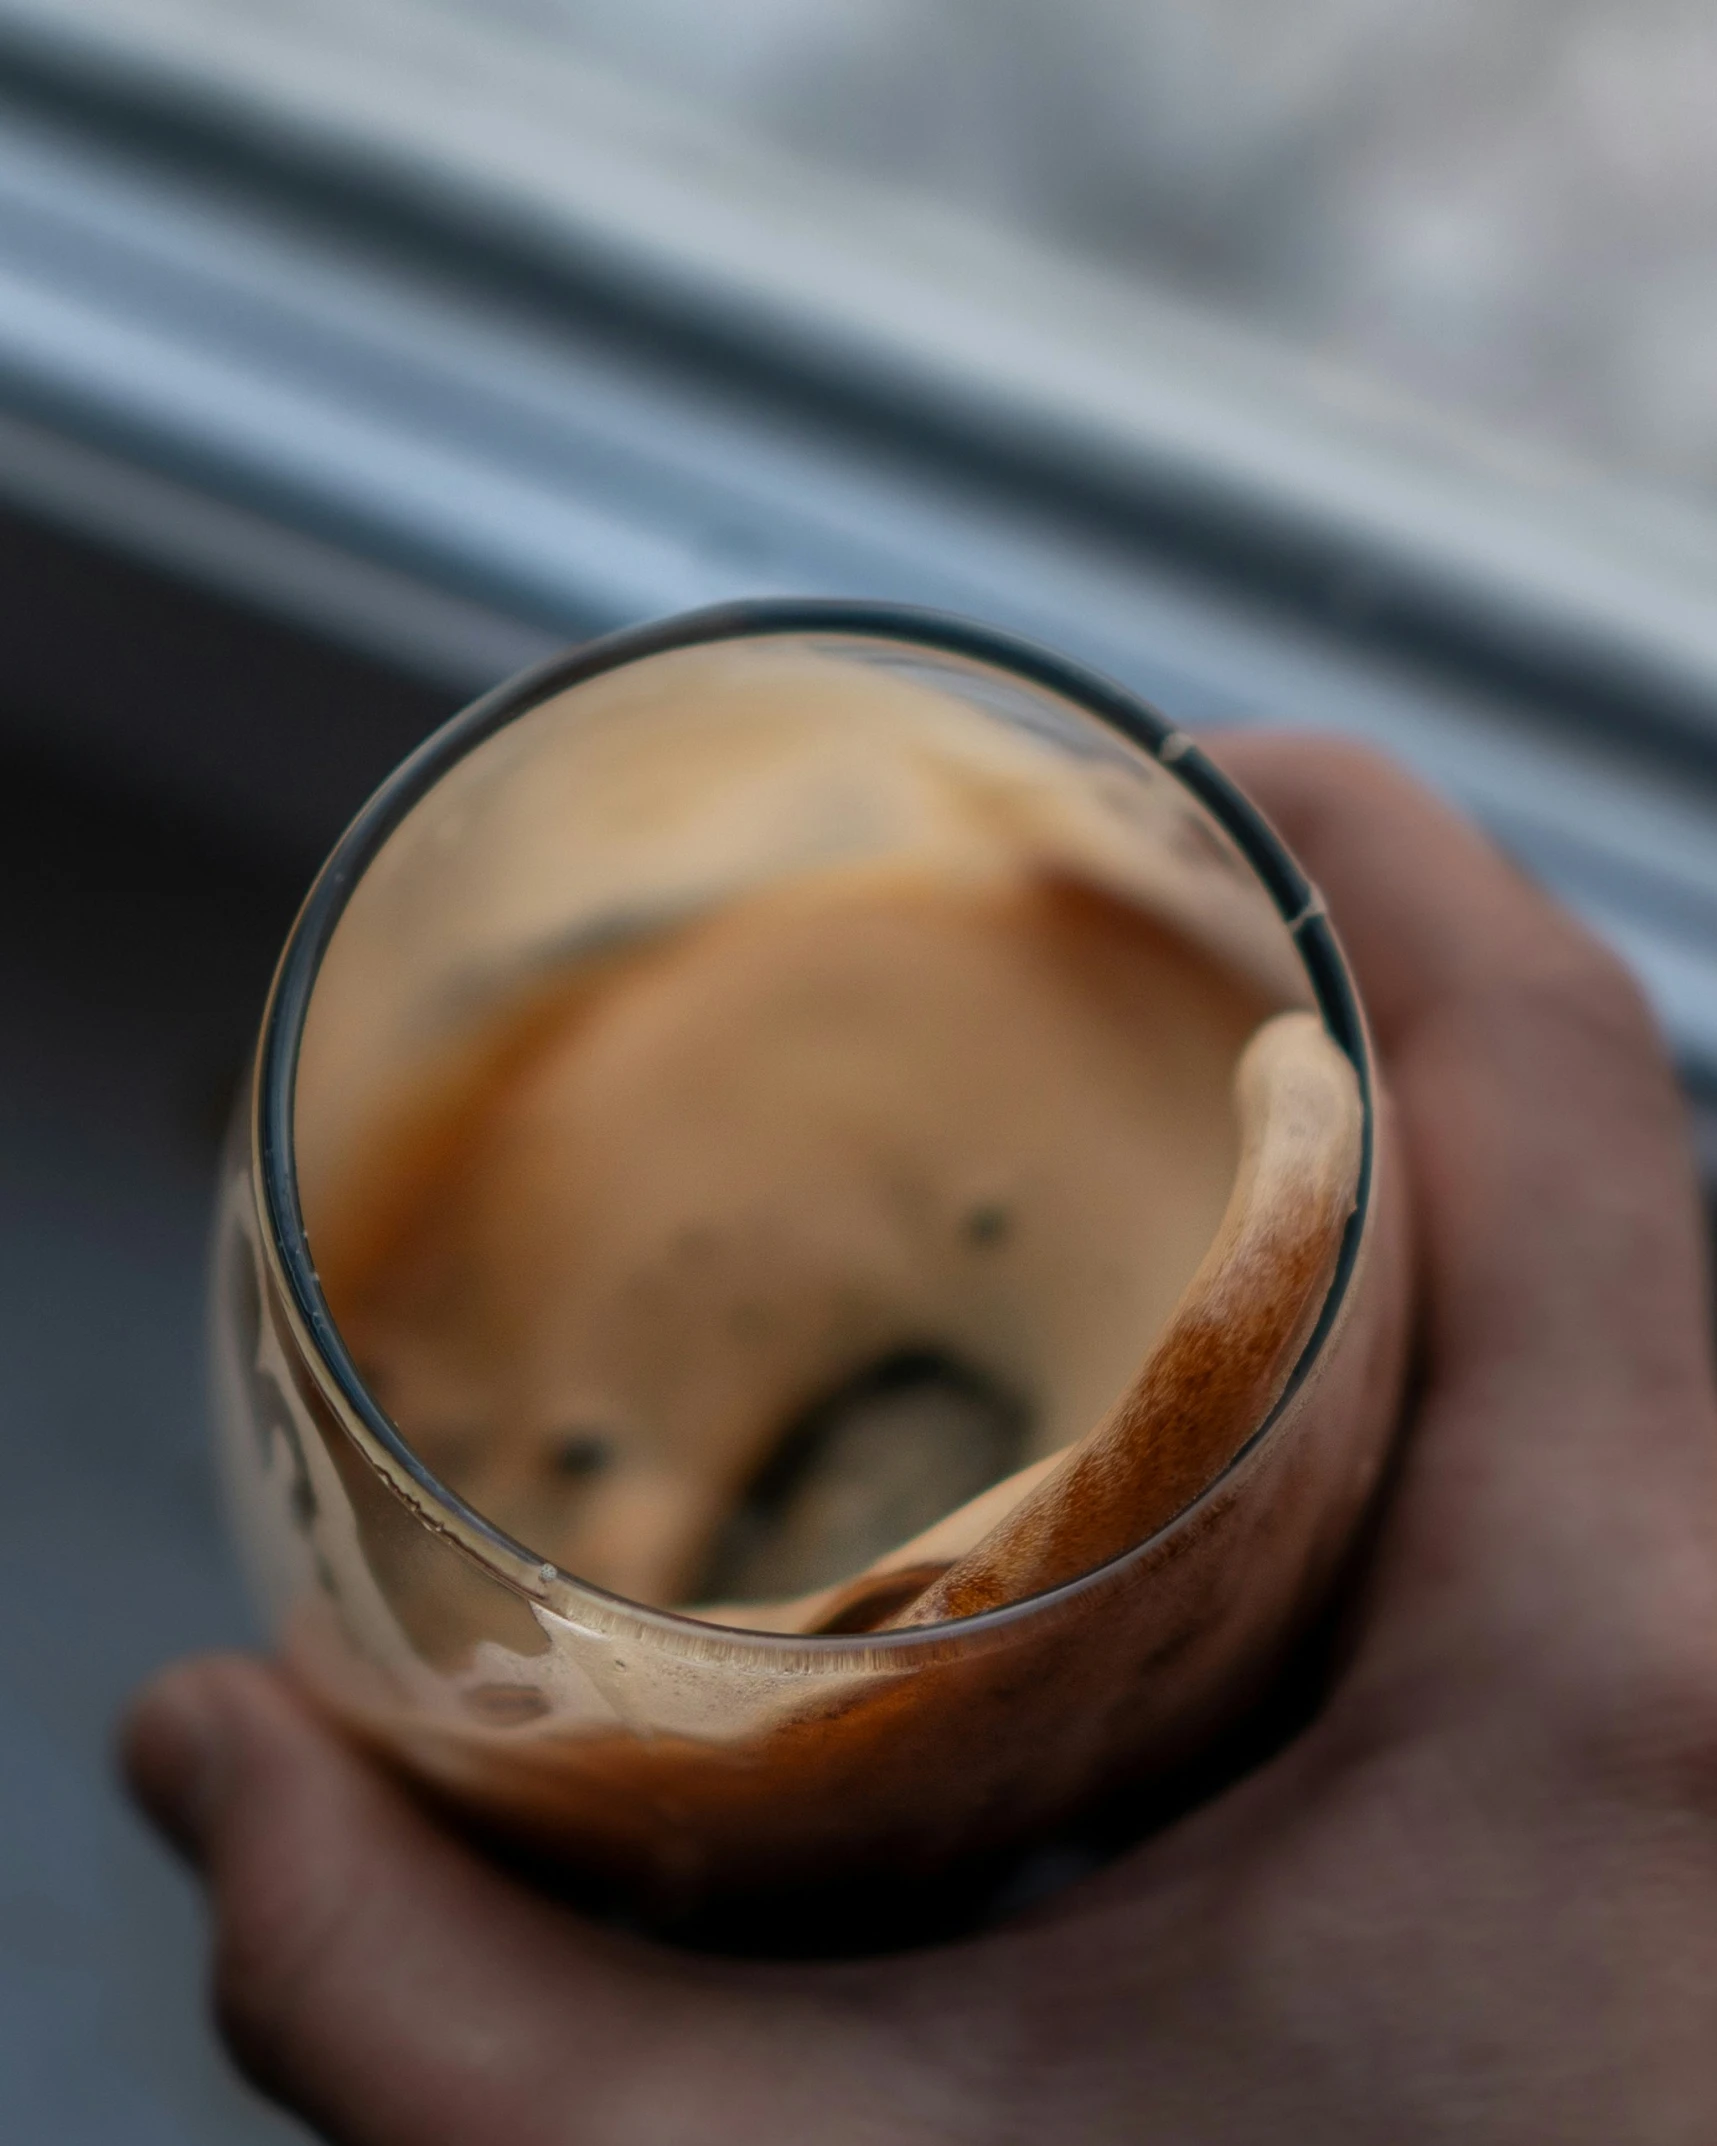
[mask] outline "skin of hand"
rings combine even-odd
[[[1679,1100],[1649,1019],[1624,972],[1475,835],[1389,767],[1340,746],[1257,736],[1219,749],[1318,879],[1362,981],[1398,1111],[1415,1201],[1423,1367],[1389,1500],[1353,1600],[1339,1671],[1313,1722],[1257,1771],[1029,1915],[961,1942],[874,1959],[786,1964],[697,1957],[589,1924],[481,1860],[319,1723],[276,1670],[233,1657],[171,1669],[136,1702],[124,1739],[135,1794],[202,1874],[214,1901],[217,2011],[238,2059],[259,2083],[343,2146],[856,2146],[856,2142],[1430,2142],[1708,2142],[1717,2136],[1717,1425],[1702,1230]]]

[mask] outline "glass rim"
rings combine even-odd
[[[264,1014],[251,1098],[252,1183],[266,1256],[308,1362],[337,1418],[396,1493],[508,1590],[577,1625],[651,1633],[679,1653],[755,1654],[760,1664],[802,1670],[908,1665],[909,1659],[981,1643],[1023,1619],[1045,1616],[1120,1573],[1186,1524],[1263,1445],[1306,1381],[1347,1300],[1372,1200],[1375,1102],[1368,1039],[1347,964],[1315,890],[1262,814],[1185,733],[1132,690],[1025,637],[929,608],[860,600],[765,598],[707,607],[632,626],[562,651],[514,675],[449,719],[393,770],[350,822],[314,880],[280,956]],[[295,1161],[295,1102],[300,1043],[321,963],[351,894],[390,836],[451,768],[499,731],[565,690],[650,657],[705,644],[820,635],[891,643],[964,659],[1038,686],[1120,734],[1191,792],[1228,833],[1271,898],[1295,946],[1324,1028],[1356,1070],[1362,1106],[1362,1148],[1355,1202],[1319,1313],[1279,1397],[1223,1467],[1166,1522],[1116,1556],[1052,1588],[963,1618],[870,1633],[797,1635],[720,1624],[632,1600],[565,1572],[489,1521],[434,1475],[369,1392],[322,1295],[299,1200]]]

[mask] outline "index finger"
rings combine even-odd
[[[1435,1552],[1464,1573],[1516,1571],[1529,1544],[1543,1584],[1594,1591],[1596,1546],[1638,1521],[1659,1533],[1713,1537],[1717,1460],[1701,1219],[1683,1109],[1665,1051],[1639,992],[1618,962],[1465,823],[1388,764],[1342,745],[1250,734],[1221,740],[1215,754],[1274,819],[1320,889],[1359,979],[1397,1110],[1413,1187],[1429,1391],[1406,1469]],[[1701,1552],[1717,1573],[1717,1542]]]

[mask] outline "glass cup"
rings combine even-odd
[[[387,781],[342,839],[310,893],[281,960],[220,1190],[213,1291],[213,1378],[222,1466],[244,1558],[280,1649],[304,1688],[355,1737],[486,1834],[548,1859],[591,1897],[664,1929],[817,1901],[900,1898],[1015,1859],[1109,1794],[1180,1773],[1254,1711],[1327,1601],[1376,1485],[1401,1389],[1406,1264],[1368,1041],[1350,975],[1312,887],[1254,808],[1187,738],[1121,688],[1011,637],[933,615],[867,605],[774,601],[705,612],[614,636],[529,671],[450,722]],[[1173,975],[1244,995],[1250,1044],[1199,1057],[1199,984],[1152,1015],[1181,1085],[1160,1088],[1145,1183],[1199,1240],[1126,1317],[1091,1310],[1108,1285],[1088,1212],[1031,1143],[1097,1109],[1057,1060],[997,1152],[1035,1185],[1014,1240],[1008,1204],[974,1178],[944,1236],[844,1329],[840,1189],[818,1163],[790,1183],[793,1241],[770,1360],[800,1399],[864,1360],[920,1368],[951,1330],[997,1392],[1029,1389],[1040,1351],[1047,1451],[960,1520],[781,1610],[628,1598],[549,1546],[512,1495],[437,1458],[348,1330],[366,1230],[387,1206],[377,1159],[461,1122],[446,1101],[569,980],[610,977],[726,917],[793,916],[811,896],[930,883],[977,903],[1014,899],[1022,870],[1061,903],[1095,902]],[[641,1190],[627,1179],[590,1256],[597,1353],[623,1328],[642,1378],[696,1359],[688,1422],[726,1391],[711,1324],[736,1271],[728,1260],[622,1305],[602,1269],[642,1210],[700,1181],[714,1137]],[[797,1106],[730,989],[709,1045],[708,1087],[735,1051],[741,1104],[787,1126],[726,1139],[724,1184],[783,1170]],[[952,1100],[927,1137],[938,1170],[988,1109],[952,1076]],[[1217,1191],[1171,1192],[1197,1127],[1224,1126]],[[594,1449],[560,1423],[554,1463],[574,1499]],[[1141,1203],[1096,1172],[1088,1200],[1130,1229]],[[977,1087],[1019,1071],[1007,1040],[977,1053]],[[905,1081],[882,1115],[929,1110],[930,1074]],[[1054,1213],[1047,1254],[1030,1265],[1032,1219]],[[958,967],[945,1009],[955,1050],[963,1016]]]

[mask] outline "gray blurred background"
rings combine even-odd
[[[248,1635],[204,1464],[199,1265],[214,1153],[277,948],[316,861],[375,780],[460,701],[553,645],[654,612],[761,590],[865,594],[947,605],[1037,634],[1125,677],[1184,721],[1309,722],[1382,742],[1471,809],[1634,962],[1666,1023],[1709,1169],[1717,1160],[1717,13],[1689,0],[813,0],[104,0],[0,0],[0,1385],[7,1489],[0,1520],[0,2130],[21,2140],[213,2144],[294,2136],[231,2077],[205,2026],[195,1903],[111,1789],[107,1741],[122,1694],[160,1659]]]
[[[797,155],[939,199],[1213,308],[1508,429],[1642,474],[1698,500],[1717,490],[1717,13],[1703,0],[1466,0],[1416,7],[1399,0],[987,0],[736,0],[716,10],[659,0],[439,0],[444,10],[570,44],[636,81],[716,111]]]

